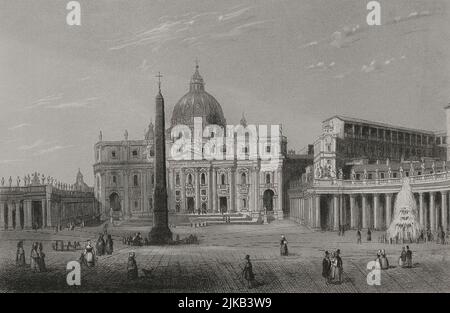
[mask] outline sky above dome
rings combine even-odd
[[[381,1],[381,26],[368,26],[366,22],[366,1],[356,0],[239,0],[183,0],[81,1],[81,26],[67,26],[66,21],[66,0],[9,0],[0,2],[0,176],[16,176],[35,171],[72,183],[80,167],[87,183],[92,184],[93,146],[101,129],[105,140],[121,140],[126,128],[130,139],[142,139],[154,112],[154,99],[157,92],[156,74],[159,70],[163,75],[162,89],[166,103],[166,121],[170,121],[173,105],[189,90],[189,81],[198,58],[206,90],[220,102],[228,123],[237,125],[244,111],[248,123],[281,123],[290,148],[300,152],[321,133],[321,121],[333,115],[339,114],[421,129],[440,130],[445,129],[443,108],[450,100],[449,80],[450,66],[450,15],[446,1],[389,0]]]

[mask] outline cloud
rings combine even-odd
[[[31,150],[43,145],[47,144],[46,143],[44,140],[40,139],[38,139],[33,143],[29,145],[23,145],[18,148],[18,149],[23,150]]]
[[[61,150],[67,149],[75,146],[71,145],[68,145],[64,146],[60,145],[56,145],[51,147],[43,149],[42,149],[36,152],[34,155],[42,155],[54,152]]]
[[[29,105],[24,108],[28,109],[32,109],[46,105],[50,104],[56,101],[58,101],[62,99],[63,95],[61,92],[60,94],[56,94],[47,96],[43,98],[37,100],[30,105]]]
[[[366,73],[370,73],[381,69],[381,65],[375,60],[373,60],[367,65],[363,65],[361,69],[362,72]]]
[[[7,159],[1,160],[0,158],[0,164],[7,164],[19,162],[23,160],[24,159]]]
[[[95,107],[98,103],[99,97],[92,97],[84,99],[78,101],[66,102],[58,104],[49,105],[44,108],[48,109],[63,109],[84,108],[91,108]]]
[[[30,126],[30,124],[28,123],[23,123],[7,128],[10,130],[15,130],[26,127]]]
[[[323,70],[321,71],[332,69],[336,64],[334,61],[327,63],[323,61],[319,61],[319,62],[310,65],[306,67],[306,69],[311,70]]]
[[[205,12],[191,12],[181,15],[160,17],[158,24],[146,29],[135,32],[128,36],[108,41],[110,45],[109,51],[115,51],[127,48],[133,48],[143,46],[148,46],[154,52],[170,45],[180,44],[183,46],[193,46],[207,42],[208,40],[227,39],[234,39],[246,33],[262,29],[262,25],[269,21],[258,20],[252,13],[255,7],[251,6],[242,7],[242,5],[222,12],[213,11]]]

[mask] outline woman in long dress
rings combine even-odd
[[[331,264],[330,277],[330,281],[333,282],[334,282],[337,276],[338,270],[337,266],[338,261],[337,261],[335,252],[332,252],[331,257]]]
[[[105,250],[106,254],[111,255],[113,252],[113,243],[112,236],[109,234],[108,234],[105,246]]]
[[[39,271],[39,267],[38,265],[39,261],[38,248],[38,244],[39,243],[35,242],[32,244],[32,248],[30,254],[30,267],[32,271],[37,272]]]
[[[245,263],[244,268],[242,274],[244,278],[247,282],[248,286],[248,288],[253,288],[255,284],[255,278],[252,267],[252,264],[250,260],[250,256],[248,255],[246,255],[245,259]]]
[[[137,264],[135,258],[135,254],[134,252],[130,252],[127,264],[127,278],[133,280],[138,278],[138,269]]]
[[[95,255],[93,246],[92,246],[90,241],[89,240],[85,248],[84,255],[85,260],[88,267],[92,267],[95,266]]]

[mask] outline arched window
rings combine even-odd
[[[97,177],[97,182],[96,180],[97,185],[97,189],[100,189],[100,179],[101,178]]]
[[[201,184],[204,185],[206,184],[206,177],[205,173],[202,173],[201,176]]]
[[[177,172],[176,177],[176,185],[179,186],[180,184],[180,176]]]
[[[241,184],[244,185],[247,183],[246,179],[246,175],[247,174],[243,173],[241,175]]]
[[[270,184],[271,182],[271,177],[269,173],[267,174],[266,175],[266,184]]]
[[[133,178],[133,184],[134,186],[138,186],[139,185],[138,182],[138,175],[134,175]]]
[[[225,174],[221,174],[221,184],[224,185],[226,184],[226,179]]]
[[[242,199],[242,203],[243,209],[246,209],[247,207],[247,200],[246,199]]]
[[[191,185],[192,185],[192,174],[188,174],[188,184]]]
[[[117,183],[117,178],[114,174],[112,177],[112,181],[114,185],[115,184]]]

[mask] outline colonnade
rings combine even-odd
[[[394,212],[396,193],[348,193],[350,192],[328,193],[305,192],[298,195],[290,195],[290,218],[295,221],[309,226],[315,228],[327,230],[338,230],[341,225],[351,229],[369,229],[383,230],[387,229],[391,223],[394,217]],[[441,228],[446,231],[449,226],[449,190],[441,190],[437,191],[424,191],[414,193],[418,211],[418,219],[425,229],[429,229],[433,232]]]

